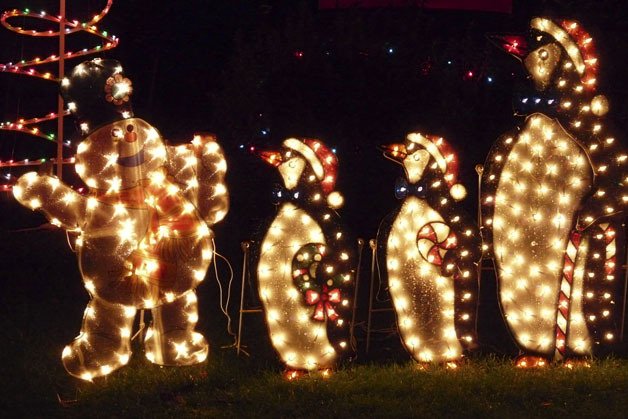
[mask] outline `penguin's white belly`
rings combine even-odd
[[[331,367],[336,359],[337,355],[328,338],[326,328],[326,321],[313,320],[314,306],[306,305],[305,298],[293,283],[292,268],[293,259],[300,248],[309,243],[325,244],[325,240],[321,227],[303,210],[290,203],[286,203],[281,207],[277,216],[271,225],[263,241],[258,269],[259,290],[260,298],[264,307],[271,339],[282,360],[291,368],[308,370]]]
[[[575,221],[576,209],[592,185],[592,173],[585,153],[559,123],[543,115],[537,114],[528,119],[509,155],[498,157],[507,159],[494,197],[494,216],[492,221],[494,252],[500,283],[500,301],[507,321],[518,343],[525,349],[549,355],[553,354],[555,343],[555,331],[557,304],[561,283],[564,258],[571,229]],[[587,243],[584,239],[578,252],[572,289],[568,347],[579,353],[588,353],[591,343],[582,312],[582,294],[584,265]]]
[[[392,224],[388,239],[386,255],[390,294],[397,314],[398,324],[402,340],[414,359],[423,362],[439,362],[458,359],[462,352],[462,347],[458,341],[454,323],[454,278],[442,276],[440,267],[427,261],[421,254],[417,242],[418,232],[429,223],[443,223],[443,218],[424,200],[410,195],[403,203],[399,213]]]

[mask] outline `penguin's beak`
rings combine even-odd
[[[283,161],[281,153],[277,151],[267,150],[256,150],[254,153],[263,160],[267,163],[275,167],[279,166]]]
[[[528,53],[528,47],[526,37],[521,34],[489,34],[487,36],[488,40],[496,46],[521,61]]]
[[[383,153],[385,157],[394,161],[401,164],[407,155],[407,152],[405,144],[394,143],[387,145],[381,145],[378,147]]]

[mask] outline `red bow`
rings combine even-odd
[[[341,293],[339,289],[328,290],[327,286],[323,286],[323,291],[319,293],[313,290],[307,290],[305,295],[306,303],[309,305],[316,305],[313,317],[312,318],[318,321],[324,321],[326,314],[329,319],[334,321],[340,317],[335,310],[333,305],[341,302]]]

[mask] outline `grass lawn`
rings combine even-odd
[[[512,357],[488,354],[476,357],[455,372],[436,367],[420,372],[404,352],[397,350],[387,356],[360,357],[355,363],[341,367],[331,378],[307,377],[290,383],[281,377],[282,368],[271,350],[262,321],[248,321],[246,342],[252,357],[236,357],[234,350],[220,347],[231,343],[225,332],[225,320],[217,308],[217,288],[210,278],[199,289],[200,317],[199,329],[213,345],[208,362],[195,367],[179,368],[160,368],[146,361],[139,343],[134,341],[134,354],[129,365],[94,383],[82,382],[67,375],[62,366],[60,356],[62,349],[78,332],[87,295],[82,287],[74,255],[67,249],[64,232],[43,230],[15,233],[4,229],[0,246],[3,257],[0,267],[0,322],[2,363],[0,367],[0,411],[4,417],[313,417],[540,417],[625,417],[628,411],[628,360],[619,358],[597,360],[592,367],[573,370],[555,367],[539,371],[524,371],[513,368]],[[394,336],[376,341],[373,352],[385,352],[385,346],[399,348],[398,339]]]

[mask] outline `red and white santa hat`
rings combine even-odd
[[[317,180],[320,182],[323,191],[327,197],[327,200],[331,207],[336,208],[342,206],[343,200],[342,195],[334,190],[336,179],[338,160],[335,154],[320,141],[313,139],[302,139],[290,138],[283,141],[283,146],[299,153],[307,162],[312,168]]]
[[[440,170],[448,187],[452,198],[457,201],[464,199],[466,195],[466,189],[462,184],[457,183],[458,177],[458,160],[450,145],[442,137],[432,136],[425,136],[419,133],[412,133],[407,136],[408,140],[421,146],[430,153],[434,159],[438,169]]]
[[[593,39],[578,23],[574,21],[564,20],[557,23],[551,19],[538,17],[531,20],[531,26],[532,28],[550,35],[563,47],[574,66],[584,84],[591,89],[595,89],[597,68],[597,61]]]

